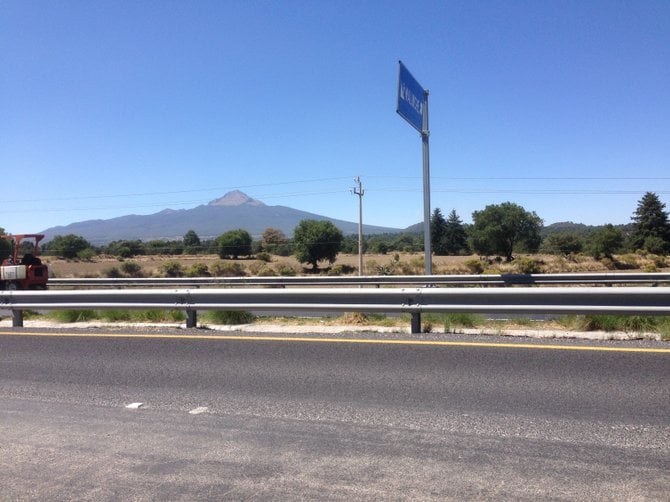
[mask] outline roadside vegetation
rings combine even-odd
[[[427,333],[459,333],[475,330],[492,334],[522,330],[540,331],[625,333],[642,335],[651,333],[658,334],[661,340],[670,341],[670,318],[659,316],[582,315],[557,316],[547,320],[534,320],[522,317],[511,317],[507,319],[490,319],[480,314],[453,313],[449,314],[422,314],[422,332]],[[410,315],[390,316],[377,313],[348,313],[336,316],[312,317],[260,316],[244,311],[209,311],[199,314],[199,325],[204,328],[222,325],[325,326],[342,326],[375,327],[406,329],[410,323]],[[185,324],[186,314],[181,310],[62,310],[44,314],[24,312],[25,319],[44,320],[66,324],[86,322],[127,323]]]

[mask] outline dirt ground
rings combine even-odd
[[[110,277],[115,271],[126,277],[129,263],[139,266],[140,275],[146,277],[160,277],[166,275],[165,264],[177,262],[185,275],[196,264],[206,265],[210,275],[218,267],[242,267],[243,275],[251,276],[264,275],[304,275],[315,273],[309,267],[299,263],[292,257],[272,256],[270,262],[254,259],[222,260],[217,255],[179,255],[175,256],[139,256],[125,260],[110,256],[98,256],[89,261],[57,259],[45,256],[42,260],[49,265],[52,277]],[[529,263],[535,268],[532,273],[629,272],[670,272],[670,258],[629,254],[615,257],[614,261],[598,261],[584,255],[568,258],[549,255],[521,256],[509,263],[492,260],[484,261],[475,256],[433,256],[433,274],[471,274],[480,273],[491,274],[527,272]],[[425,269],[423,253],[390,253],[385,255],[375,254],[364,255],[364,275],[422,275]],[[342,275],[357,273],[358,255],[340,254],[334,264],[320,263],[316,273]]]

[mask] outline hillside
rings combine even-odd
[[[259,237],[267,227],[271,227],[279,229],[290,237],[300,221],[305,219],[326,220],[332,221],[345,234],[354,234],[358,232],[358,223],[334,219],[324,216],[283,206],[269,206],[238,191],[233,191],[204,205],[189,209],[172,210],[168,209],[149,215],[128,215],[105,220],[91,220],[72,223],[64,226],[52,227],[42,231],[48,240],[58,235],[76,234],[83,237],[94,245],[99,245],[118,240],[128,240],[181,239],[188,230],[193,230],[203,239],[214,238],[227,231],[242,228],[248,231],[253,237]],[[399,232],[399,229],[364,225],[363,230],[366,235]]]

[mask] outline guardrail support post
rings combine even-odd
[[[197,326],[197,312],[194,310],[187,310],[186,312],[187,316],[186,325],[187,328],[196,328]]]
[[[20,327],[20,328],[24,327],[23,320],[23,311],[21,310],[12,310],[12,326],[15,327]]]
[[[411,333],[413,334],[417,334],[421,333],[421,314],[417,312],[411,314]]]

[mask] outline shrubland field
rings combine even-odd
[[[95,256],[88,260],[71,260],[43,257],[43,261],[50,265],[52,277],[113,277],[220,276],[277,276],[319,274],[340,275],[357,274],[358,255],[340,254],[334,264],[320,263],[317,271],[297,262],[295,258],[263,254],[262,259],[254,258],[231,260],[222,260],[216,255],[160,255],[140,256],[124,259],[106,255]],[[442,274],[558,273],[609,272],[670,272],[670,258],[638,252],[596,260],[588,255],[562,256],[538,254],[534,255],[519,255],[511,262],[489,259],[481,259],[476,256],[433,256],[433,274]],[[422,275],[425,269],[423,253],[364,254],[364,275]]]

